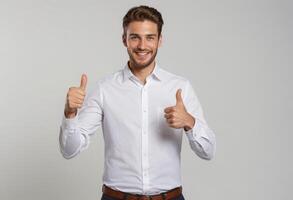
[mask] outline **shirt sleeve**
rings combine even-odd
[[[73,118],[67,119],[63,112],[61,127],[60,125],[59,140],[59,147],[62,154],[64,158],[69,159],[74,157],[87,148],[88,148],[90,140],[90,136],[94,134],[101,125],[103,117],[102,102],[102,98],[100,85],[98,84],[90,93],[86,95],[82,108],[78,110],[77,115]]]
[[[188,80],[185,89],[185,91],[183,91],[183,98],[184,104],[188,113],[192,115],[195,119],[195,124],[193,128],[187,131],[183,130],[188,138],[191,149],[201,158],[203,159],[210,160],[214,157],[216,148],[216,141],[214,132],[210,129],[204,117],[203,112],[201,105],[191,84]]]

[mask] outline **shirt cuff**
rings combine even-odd
[[[201,137],[207,138],[208,140],[208,137],[204,131],[202,131],[202,127],[201,123],[197,118],[195,124],[193,128],[187,131],[185,131],[186,134],[189,140],[192,141],[196,140]]]
[[[62,128],[72,130],[76,128],[77,127],[77,123],[78,119],[76,118],[78,118],[77,115],[73,118],[66,118],[64,114],[63,115],[62,124]]]

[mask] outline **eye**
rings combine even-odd
[[[149,36],[148,38],[147,36],[147,40],[151,41],[155,39],[153,36]]]
[[[131,40],[135,40],[139,38],[136,36],[131,36],[130,38]]]

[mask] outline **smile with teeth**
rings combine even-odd
[[[139,57],[143,58],[150,52],[136,52],[136,53]]]

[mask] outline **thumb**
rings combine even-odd
[[[87,80],[87,75],[86,74],[82,74],[81,78],[80,87],[81,89],[86,90]]]
[[[176,93],[176,105],[181,104],[183,104],[183,101],[181,95],[181,91],[183,90],[179,89],[178,89]]]

